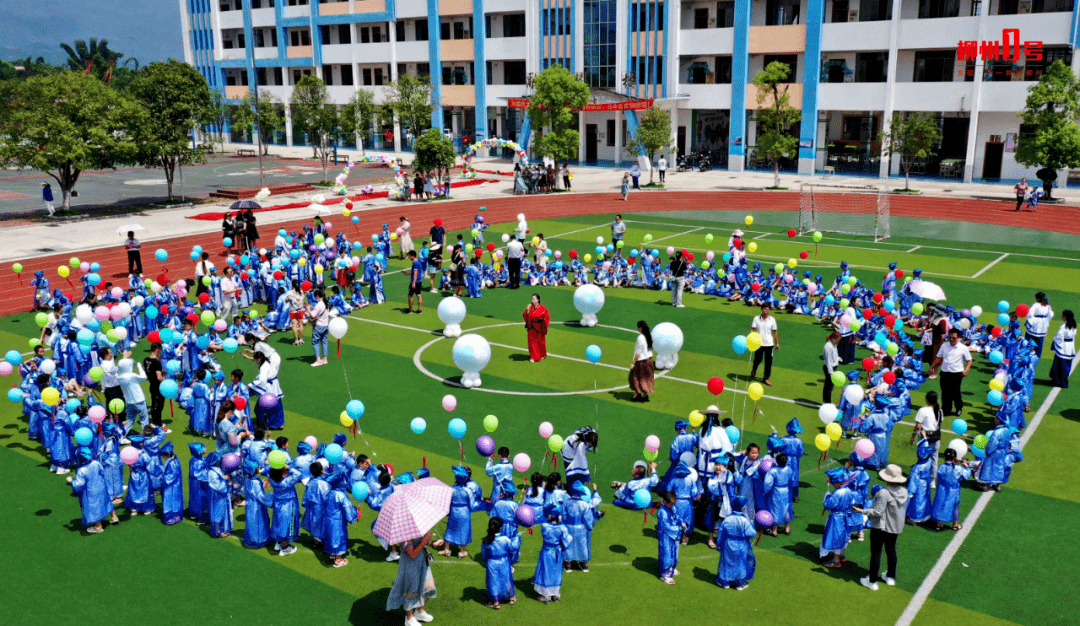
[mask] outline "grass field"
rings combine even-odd
[[[567,575],[559,605],[536,603],[531,580],[540,538],[526,536],[516,575],[519,603],[495,613],[485,608],[484,570],[478,561],[437,558],[433,568],[440,596],[428,605],[440,623],[483,625],[546,619],[607,622],[629,609],[633,619],[680,619],[674,611],[689,608],[719,623],[817,624],[880,624],[896,622],[954,535],[909,526],[899,539],[900,565],[896,587],[871,592],[858,585],[869,560],[869,542],[851,545],[844,569],[830,571],[817,564],[825,481],[811,439],[823,429],[815,410],[821,394],[821,349],[827,331],[808,317],[779,315],[781,348],[757,419],[744,391],[748,363],[729,348],[732,336],[746,333],[756,309],[710,296],[686,296],[686,309],[673,309],[667,292],[609,288],[597,328],[553,325],[547,345],[553,358],[529,364],[520,319],[531,290],[488,290],[482,299],[466,300],[469,315],[463,324],[496,344],[480,390],[457,389],[457,371],[435,310],[439,296],[425,293],[425,315],[404,317],[405,277],[387,274],[388,303],[354,312],[337,361],[313,370],[310,346],[295,347],[280,333],[271,340],[284,357],[281,380],[286,396],[286,434],[294,444],[311,433],[323,441],[342,429],[337,418],[351,396],[362,399],[368,408],[361,425],[367,441],[351,438],[348,448],[393,463],[398,472],[417,469],[424,455],[434,475],[449,482],[459,447],[445,429],[451,417],[466,419],[465,456],[486,492],[491,485],[472,443],[483,431],[480,420],[489,413],[499,416],[496,443],[530,455],[536,468],[545,449],[536,426],[549,420],[563,436],[583,425],[595,425],[602,440],[591,464],[605,502],[611,502],[611,480],[626,480],[648,434],[659,435],[666,452],[676,419],[716,402],[744,429],[742,441],[764,444],[768,433],[797,415],[806,429],[801,495],[790,537],[763,538],[757,548],[757,577],[744,593],[714,586],[718,555],[698,532],[681,554],[679,583],[671,588],[658,580],[654,520],[643,530],[641,514],[603,505],[607,514],[593,533],[593,569]],[[374,515],[364,507],[361,521],[351,527],[350,565],[339,570],[303,536],[299,553],[288,557],[240,547],[241,508],[235,538],[216,540],[190,521],[166,528],[157,516],[128,519],[97,538],[83,534],[77,501],[61,478],[46,471],[42,450],[26,440],[26,425],[15,404],[0,404],[0,468],[5,488],[0,491],[0,596],[6,609],[4,623],[92,623],[135,614],[145,623],[401,623],[401,612],[385,613],[385,602],[396,571],[369,530]],[[1080,516],[1080,488],[1060,460],[1072,458],[1080,430],[1076,386],[1055,396],[1003,492],[995,494],[913,621],[917,624],[1074,624],[1080,601],[1066,590],[1077,576],[1080,547],[1052,533]],[[907,271],[917,268],[944,288],[951,304],[994,311],[997,301],[1031,302],[1034,291],[1045,290],[1055,311],[1080,306],[1080,241],[1063,235],[1035,250],[1015,238],[1015,231],[967,225],[935,240],[910,234],[950,232],[948,224],[923,219],[921,230],[894,217],[893,231],[903,234],[877,244],[864,238],[828,236],[816,249],[808,238],[786,238],[790,215],[768,213],[747,229],[735,212],[627,213],[629,245],[650,233],[654,246],[705,250],[705,233],[713,233],[718,251],[737,224],[760,246],[751,259],[770,265],[809,250],[811,259],[800,264],[831,280],[843,259],[864,282],[875,287],[890,260]],[[677,368],[658,380],[651,404],[631,404],[625,384],[638,319],[679,324],[687,338]],[[530,221],[532,233],[544,233],[553,249],[590,251],[598,235],[609,236],[610,215]],[[964,388],[971,434],[991,428],[994,416],[983,398],[994,368],[980,356]],[[23,348],[37,330],[29,314],[0,319],[0,346]],[[539,288],[555,322],[579,320],[568,288]],[[894,430],[891,460],[906,467],[914,461],[910,422]],[[1031,407],[1043,407],[1052,353],[1045,351]],[[176,412],[172,436],[186,468],[186,413]],[[728,389],[716,399],[704,387],[709,377],[723,376]],[[596,366],[584,361],[585,346],[600,344],[604,357]],[[221,365],[254,373],[251,362],[223,355]],[[960,514],[966,517],[980,494],[965,489]],[[439,399],[450,392],[460,400],[453,414],[442,410]],[[415,436],[408,425],[416,415],[427,419],[428,430]],[[937,384],[930,381],[912,395],[916,406]],[[492,242],[510,227],[495,225],[486,234]],[[831,457],[849,454],[853,443],[845,439]],[[481,517],[475,517],[473,552],[477,552]]]

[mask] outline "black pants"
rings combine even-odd
[[[158,426],[162,426],[162,415],[165,403],[165,397],[154,390],[151,390],[151,396],[150,415],[151,423]]]
[[[1016,205],[1016,211],[1020,210],[1025,200],[1025,196],[1021,194],[1017,194],[1016,197],[1017,202]]]
[[[511,258],[507,260],[510,288],[514,289],[519,288],[520,284],[522,259]]]
[[[130,250],[127,252],[128,260],[128,274],[139,273],[143,273],[143,268],[141,258],[141,253],[137,250]]]
[[[834,388],[834,384],[832,380],[830,372],[828,371],[828,367],[823,365],[823,370],[825,381],[823,391],[823,398],[822,402],[825,404],[829,404],[832,402],[831,398]]]
[[[961,385],[964,377],[962,372],[940,372],[941,406],[943,413],[947,416],[958,415],[962,409],[964,405],[961,392]]]
[[[771,371],[774,346],[761,346],[754,354],[752,369],[752,377],[756,372],[763,359],[765,364],[763,376],[764,381],[771,379]]]
[[[105,387],[103,391],[106,402],[105,403],[107,409],[112,400],[117,399],[123,400],[123,393],[120,386],[113,387]]]
[[[878,582],[881,559],[881,554],[883,547],[887,557],[887,564],[886,577],[895,578],[897,561],[896,546],[898,534],[889,533],[877,528],[871,528],[870,536],[871,552],[871,558],[869,568],[869,578],[871,583]]]
[[[659,177],[659,181],[660,183],[664,183],[665,182],[665,178],[666,170],[658,170]]]

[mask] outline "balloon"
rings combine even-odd
[[[882,379],[885,383],[890,385],[894,383],[896,379],[896,374],[892,371],[887,371],[883,373]]]
[[[528,454],[522,452],[515,455],[513,459],[513,465],[515,470],[522,473],[527,472],[531,465],[531,460]]]
[[[837,441],[841,438],[842,434],[842,428],[838,422],[834,422],[826,425],[826,433],[829,438],[833,441]]]
[[[421,417],[416,417],[411,421],[410,426],[411,430],[416,434],[421,434],[425,431],[427,426],[426,421]]]
[[[236,339],[230,337],[223,341],[222,346],[223,350],[227,353],[232,354],[236,352],[238,348],[238,343]]]
[[[0,361],[0,375],[7,376],[13,373],[13,367],[10,363],[6,361]]]
[[[997,308],[1000,313],[1006,313],[1010,310],[1010,305],[1008,301],[1002,300],[997,303]]]
[[[600,361],[602,355],[602,351],[600,347],[594,344],[595,345],[589,345],[586,349],[585,354],[588,361],[595,364]]]
[[[957,418],[952,421],[951,426],[954,433],[962,436],[966,432],[968,428],[968,424],[962,418]]]
[[[58,405],[60,398],[59,391],[52,387],[44,388],[41,393],[41,399],[46,405],[52,407]]]
[[[548,447],[549,451],[553,453],[559,452],[562,448],[564,444],[564,440],[561,436],[557,434],[553,434],[547,439]]]
[[[995,378],[990,381],[989,385],[990,389],[1002,392],[1004,391],[1005,385],[1003,381],[997,378]]]
[[[837,406],[830,403],[828,404],[822,404],[819,408],[818,414],[821,421],[827,425],[835,422],[839,412]]]
[[[873,455],[875,451],[875,445],[870,439],[864,438],[860,438],[855,443],[855,451],[857,456],[861,459],[866,459]]]
[[[861,386],[857,384],[852,384],[844,388],[844,397],[849,404],[856,405],[860,404],[865,397],[865,393]]]
[[[689,420],[691,427],[696,428],[700,427],[704,420],[704,415],[700,411],[694,410],[689,415]]]
[[[93,431],[86,427],[80,427],[75,431],[74,436],[75,441],[81,446],[88,446],[93,439]]]
[[[340,415],[339,418],[340,423],[346,428],[351,428],[355,422],[344,410]]]
[[[976,305],[971,307],[971,315],[973,318],[977,318],[984,312],[981,306]]]
[[[732,343],[732,348],[738,356],[745,353],[748,348],[747,337],[742,335],[740,335],[733,338]]]
[[[109,411],[115,415],[120,415],[124,412],[125,404],[123,400],[119,399],[114,399],[108,403]]]
[[[477,440],[475,444],[475,448],[480,455],[484,457],[489,457],[495,452],[496,446],[494,441],[489,435],[482,435]]]
[[[527,504],[521,504],[515,511],[515,519],[518,524],[524,527],[528,528],[534,525],[536,514],[534,507]]]
[[[994,350],[990,352],[989,357],[990,362],[996,365],[1001,363],[1004,359],[1004,354],[998,350]]]
[[[921,315],[924,310],[924,305],[919,302],[915,302],[911,307],[911,313],[916,316]]]
[[[828,450],[831,444],[830,437],[826,434],[822,434],[815,435],[814,443],[816,448],[820,451],[824,452]]]
[[[455,410],[457,406],[457,401],[455,396],[451,395],[445,395],[442,400],[442,406],[446,411],[450,412]]]
[[[763,509],[757,511],[755,515],[755,521],[759,528],[771,528],[774,524],[774,520],[772,514],[767,510]]]
[[[747,392],[751,400],[756,401],[760,400],[763,395],[764,391],[762,386],[760,383],[754,382],[749,385]]]
[[[268,455],[268,465],[274,469],[281,469],[285,467],[288,461],[288,454],[282,450],[272,450]],[[364,484],[366,488],[366,484],[361,481],[357,484]]]
[[[279,398],[274,393],[268,392],[259,396],[258,405],[265,409],[272,409],[278,406]]]
[[[958,459],[966,455],[968,448],[967,444],[961,439],[954,439],[948,444],[948,449],[951,449],[955,451]]]
[[[754,330],[746,336],[746,341],[747,349],[752,352],[756,352],[762,345],[762,336]]]
[[[831,380],[834,385],[838,386],[842,386],[845,384],[846,378],[845,374],[838,370],[831,373]]]
[[[448,425],[448,431],[451,436],[459,440],[463,438],[466,433],[467,427],[465,421],[460,418],[453,418]]]
[[[168,258],[168,252],[163,249],[158,249],[155,253],[155,258],[160,262],[165,262]]]
[[[348,402],[346,406],[346,412],[349,417],[354,420],[358,420],[365,414],[365,405],[361,400],[353,399]]]
[[[659,437],[655,435],[649,435],[645,441],[645,449],[650,451],[654,451],[658,450],[661,444]]]
[[[161,382],[159,389],[160,393],[167,399],[175,399],[179,393],[179,387],[176,381],[167,379]]]
[[[865,357],[862,362],[863,369],[867,371],[872,371],[874,368],[876,363],[873,357]]]
[[[484,418],[483,424],[484,429],[488,432],[495,432],[499,425],[499,419],[494,415],[489,415]]]
[[[708,391],[714,395],[718,395],[722,393],[724,389],[724,383],[722,378],[718,377],[713,377],[708,380],[707,385]]]
[[[242,397],[234,397],[233,400],[235,406],[237,410],[242,411],[246,409],[247,405],[247,400]]]
[[[640,510],[648,507],[652,500],[651,493],[646,489],[642,488],[634,491],[633,496],[634,503]]]
[[[229,473],[236,470],[240,466],[241,460],[240,455],[234,452],[230,452],[223,455],[221,462],[221,466],[225,473]]]
[[[812,237],[814,242],[816,243],[821,241],[823,237],[823,234],[819,231],[815,231]]]
[[[138,459],[140,455],[140,451],[136,448],[132,446],[126,446],[120,450],[120,458],[123,463],[130,466],[134,464]]]
[[[325,448],[323,456],[332,464],[337,464],[344,458],[344,450],[339,444],[331,443]]]
[[[725,428],[725,433],[727,434],[729,441],[733,444],[738,442],[741,434],[738,428],[732,425]]]
[[[369,488],[366,482],[358,481],[352,485],[351,491],[353,496],[357,501],[365,501],[369,494]]]
[[[17,403],[23,401],[23,395],[24,395],[20,389],[16,387],[12,387],[7,392],[7,398],[12,402]]]
[[[646,460],[650,462],[655,461],[659,455],[658,451],[650,451],[646,449],[643,449],[643,455]]]
[[[1004,403],[1004,395],[999,391],[991,389],[987,394],[986,398],[988,403],[995,407],[1000,406]]]

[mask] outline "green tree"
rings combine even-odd
[[[236,127],[247,132],[258,132],[262,141],[263,156],[268,155],[268,146],[275,132],[285,131],[285,123],[280,100],[265,90],[259,90],[258,95],[258,106],[256,110],[254,93],[250,91],[232,112],[231,123]]]
[[[1036,126],[1034,133],[1021,133],[1018,139],[1015,156],[1016,161],[1028,167],[1040,165],[1054,173],[1053,177],[1043,180],[1056,180],[1056,170],[1080,166],[1080,128],[1076,125],[1080,116],[1080,82],[1069,67],[1060,61],[1055,61],[1046,70],[1038,82],[1029,88],[1024,110],[1018,113],[1024,124]]]
[[[779,166],[779,157],[792,155],[797,149],[798,139],[790,134],[790,126],[801,120],[800,112],[791,106],[788,92],[787,79],[791,72],[790,66],[775,60],[755,76],[752,82],[757,88],[757,150],[774,160],[774,187],[780,187]]]
[[[940,144],[941,137],[937,115],[915,112],[903,116],[899,113],[894,113],[888,132],[881,132],[878,136],[881,146],[881,155],[887,158],[898,154],[905,174],[905,191],[910,189],[909,182],[909,173],[915,158],[925,158],[935,155],[934,149]]]
[[[386,101],[383,106],[385,117],[397,116],[400,124],[409,129],[414,139],[419,139],[423,130],[430,127],[432,114],[434,107],[431,100],[432,86],[428,76],[415,76],[403,73],[399,75],[398,81],[392,84]]]
[[[192,148],[190,136],[200,120],[204,119],[213,102],[209,87],[204,77],[191,65],[174,60],[152,63],[144,68],[130,86],[130,93],[142,106],[147,114],[135,130],[139,161],[145,166],[164,168],[168,189],[168,200],[174,199],[173,186],[177,165],[188,165],[201,160],[201,155]]]
[[[138,127],[144,114],[140,107],[94,78],[75,72],[66,72],[44,77],[35,77],[11,86],[0,104],[0,158],[7,165],[45,171],[57,181],[63,196],[63,209],[70,209],[70,194],[82,171],[110,168],[136,162],[136,145],[129,129]]]
[[[336,105],[332,103],[327,87],[320,77],[313,75],[306,75],[295,85],[290,102],[294,117],[294,125],[299,125],[306,130],[316,158],[320,159],[323,171],[323,181],[328,180],[328,166],[335,139],[339,136],[340,128],[339,112]]]
[[[202,113],[199,122],[202,131],[205,136],[210,137],[212,143],[216,141],[220,145],[224,145],[224,129],[230,118],[230,107],[221,90],[210,90],[210,105]]]
[[[359,146],[363,155],[364,150],[363,137],[372,131],[372,123],[376,114],[377,106],[374,101],[374,93],[359,88],[353,95],[348,104],[343,108],[340,118],[341,132],[345,135],[358,135]]]
[[[670,115],[666,110],[651,106],[641,117],[636,131],[628,143],[627,149],[634,153],[645,153],[649,158],[650,164],[654,161],[654,155],[670,142],[671,134],[671,120]],[[653,169],[650,165],[650,184],[653,182]]]
[[[415,157],[413,161],[413,168],[422,171],[433,171],[452,168],[455,164],[456,158],[452,142],[436,129],[432,128],[417,138],[414,145]]]
[[[107,39],[90,38],[89,45],[85,40],[79,39],[74,41],[74,47],[63,42],[59,46],[68,54],[67,63],[68,68],[75,71],[89,72],[100,79],[106,77],[106,72],[116,64],[124,55],[109,49],[109,43]]]
[[[560,65],[556,64],[542,71],[535,77],[534,88],[527,111],[532,127],[538,130],[547,129],[534,141],[534,150],[540,155],[550,157],[557,161],[566,161],[577,157],[579,145],[579,134],[575,125],[574,111],[582,109],[588,102],[590,91],[588,86],[568,70]]]

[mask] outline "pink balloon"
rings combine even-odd
[[[310,446],[312,450],[316,450],[318,447],[318,440],[313,436],[309,436],[304,439],[304,442]]]
[[[133,465],[138,460],[140,453],[138,449],[132,446],[126,446],[120,450],[120,458],[123,463],[127,465]]]
[[[811,284],[807,286],[807,290],[810,295],[814,295],[817,291],[818,288],[816,283],[811,283]]]
[[[861,438],[855,442],[855,452],[860,459],[866,459],[873,455],[875,451],[875,444],[869,439],[865,438]]]
[[[553,425],[549,422],[542,422],[539,427],[539,433],[542,438],[547,439],[553,434],[554,430]]]
[[[227,324],[224,319],[219,319],[215,321],[214,326],[215,331],[220,332],[224,332],[227,328]]]
[[[188,290],[184,288],[181,288],[177,290],[177,291],[178,296],[183,299],[187,296]]]
[[[667,251],[667,254],[674,254],[675,250],[673,246],[669,246],[666,251]]]
[[[0,375],[7,376],[13,373],[13,368],[11,364],[5,361],[0,362]]]
[[[495,258],[500,261],[503,256],[503,254],[502,250],[496,250],[495,253]]]
[[[100,405],[93,405],[88,410],[88,418],[97,425],[103,422],[106,416],[106,408]]]
[[[784,277],[784,282],[787,284],[791,284],[794,280],[792,275],[787,273]]]
[[[648,451],[652,452],[656,452],[659,448],[661,444],[659,437],[655,435],[649,435],[645,441],[645,447]]]
[[[176,283],[178,287],[182,289],[186,289],[187,287],[186,280],[182,279],[181,279]]]
[[[395,231],[399,236],[403,234],[404,232],[403,228],[399,227]]]
[[[706,254],[706,258],[708,261],[712,261],[715,257],[715,253],[712,251],[708,251]]]
[[[514,456],[513,463],[515,470],[523,473],[528,471],[531,465],[531,460],[528,454],[522,452]]]
[[[110,319],[110,312],[108,308],[104,306],[98,306],[94,311],[94,315],[98,320],[103,321]]]
[[[121,298],[123,294],[123,290],[119,287],[113,287],[110,293],[111,293],[112,297],[117,299]]]
[[[324,222],[324,229],[328,232],[329,232],[332,226],[330,222]]]
[[[444,396],[442,400],[442,405],[444,409],[449,412],[455,410],[457,406],[457,400],[455,396],[447,394],[449,395]]]
[[[90,264],[87,262],[82,262],[79,267],[80,271],[84,273],[88,273],[90,270]]]
[[[851,325],[852,320],[850,316],[845,314],[840,319],[840,323],[843,327],[847,327]]]
[[[603,265],[603,269],[608,272],[611,268],[611,262],[609,261],[605,261]]]
[[[113,307],[110,311],[110,316],[113,321],[117,321],[121,320],[124,316],[124,312],[122,308],[118,307]]]

